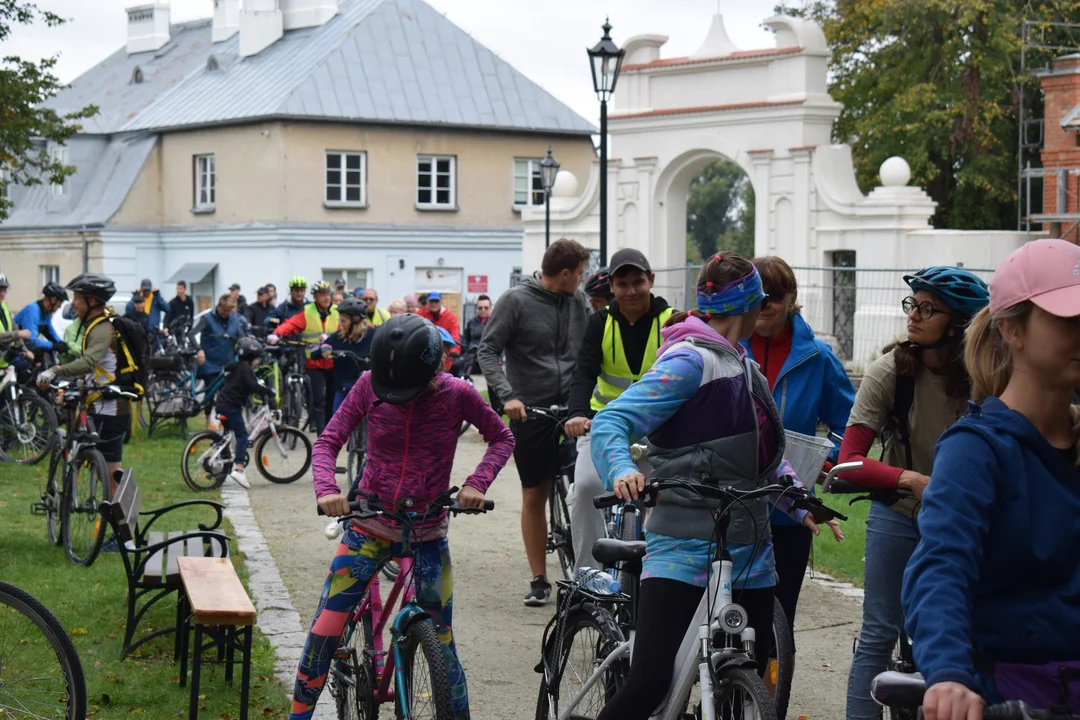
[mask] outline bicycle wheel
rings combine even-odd
[[[45,492],[42,497],[42,502],[46,516],[48,539],[54,545],[60,545],[62,541],[60,502],[60,494],[57,488],[62,484],[66,466],[63,460],[63,454],[58,442],[53,448],[50,459],[49,473]]]
[[[404,690],[403,696],[394,698],[399,718],[406,717],[412,720],[452,720],[449,681],[443,650],[433,623],[429,618],[409,623],[400,641]]]
[[[69,465],[65,490],[61,498],[61,521],[65,552],[73,564],[88,566],[94,562],[100,550],[108,523],[100,513],[99,507],[109,496],[109,482],[107,466],[102,454],[94,447],[83,447]]]
[[[795,664],[795,647],[792,631],[779,600],[774,598],[773,629],[773,636],[775,660],[770,659],[764,680],[766,686],[772,689],[773,702],[777,719],[783,720],[786,716],[793,680]]]
[[[754,669],[743,667],[725,669],[719,673],[713,693],[716,720],[776,720],[775,709],[768,690],[761,678]]]
[[[86,714],[87,695],[82,667],[77,653],[63,626],[43,604],[23,590],[0,581],[0,637],[5,639],[0,645],[0,716],[7,718],[64,718],[68,720],[81,720]]]
[[[233,468],[231,447],[224,445],[224,437],[219,433],[212,431],[201,431],[192,436],[184,448],[181,460],[181,471],[186,484],[194,491],[211,491],[221,486]]]
[[[379,705],[374,697],[375,673],[372,661],[374,651],[371,616],[369,611],[363,615],[358,623],[350,623],[345,635],[345,640],[336,652],[331,666],[327,684],[328,690],[335,701],[338,720],[376,720],[379,713]]]
[[[560,565],[565,579],[572,580],[575,566],[569,512],[567,500],[568,489],[564,478],[561,474],[554,479],[549,497],[549,526],[548,551],[557,553]]]
[[[563,626],[561,637],[553,633],[544,652],[545,664],[555,681],[552,687],[547,686],[547,675],[542,683],[537,703],[536,720],[552,720],[566,711],[570,702],[580,693],[583,686],[607,656],[625,640],[615,618],[608,610],[594,606],[578,606],[571,609]],[[571,718],[595,718],[604,707],[625,683],[629,672],[629,655],[610,665],[602,678],[592,686],[571,711]]]
[[[311,466],[312,446],[310,439],[302,432],[293,427],[276,426],[276,432],[265,432],[258,442],[255,452],[255,465],[264,477],[274,483],[290,483],[300,478]]]
[[[349,482],[353,483],[361,472],[366,461],[367,441],[367,426],[366,419],[361,421],[360,425],[350,434],[348,445],[347,467]]]
[[[15,401],[8,401],[0,411],[0,452],[9,457],[12,462],[20,464],[35,464],[44,458],[51,448],[56,435],[57,421],[54,411],[48,402],[35,392],[22,392]]]

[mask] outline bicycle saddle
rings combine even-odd
[[[616,563],[641,559],[646,553],[646,541],[624,541],[613,539],[603,538],[597,540],[592,547],[592,554],[596,560],[606,566],[610,566]]]
[[[872,683],[871,694],[875,701],[887,707],[921,707],[926,688],[925,681],[921,673],[903,673],[895,671],[887,671],[876,676]]]

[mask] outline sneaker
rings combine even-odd
[[[242,487],[246,489],[250,488],[250,484],[244,472],[239,470],[234,470],[230,472],[229,477]]]
[[[535,576],[530,583],[530,591],[524,596],[524,605],[530,607],[538,607],[543,606],[549,603],[551,599],[551,585],[547,582],[543,576]]]

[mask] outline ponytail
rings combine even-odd
[[[692,310],[690,311],[682,311],[673,313],[665,323],[663,327],[666,328],[682,323],[689,317],[696,317],[704,322],[708,322],[708,315],[697,310]]]
[[[973,395],[975,400],[980,402],[990,396],[1000,396],[1008,384],[1012,370],[1012,354],[998,327],[999,321],[1010,321],[1026,325],[1031,315],[1032,303],[1022,302],[992,316],[988,306],[983,308],[973,317],[965,335],[965,363],[973,384]]]

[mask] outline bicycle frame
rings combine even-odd
[[[276,435],[276,426],[272,418],[272,411],[265,405],[260,408],[256,414],[246,426],[252,441],[268,428],[275,437],[275,443],[278,444],[279,451],[283,450],[280,445]],[[216,461],[225,448],[230,446],[236,434],[231,430],[227,430],[222,437],[222,441],[211,446],[196,460],[201,467],[206,460]]]

